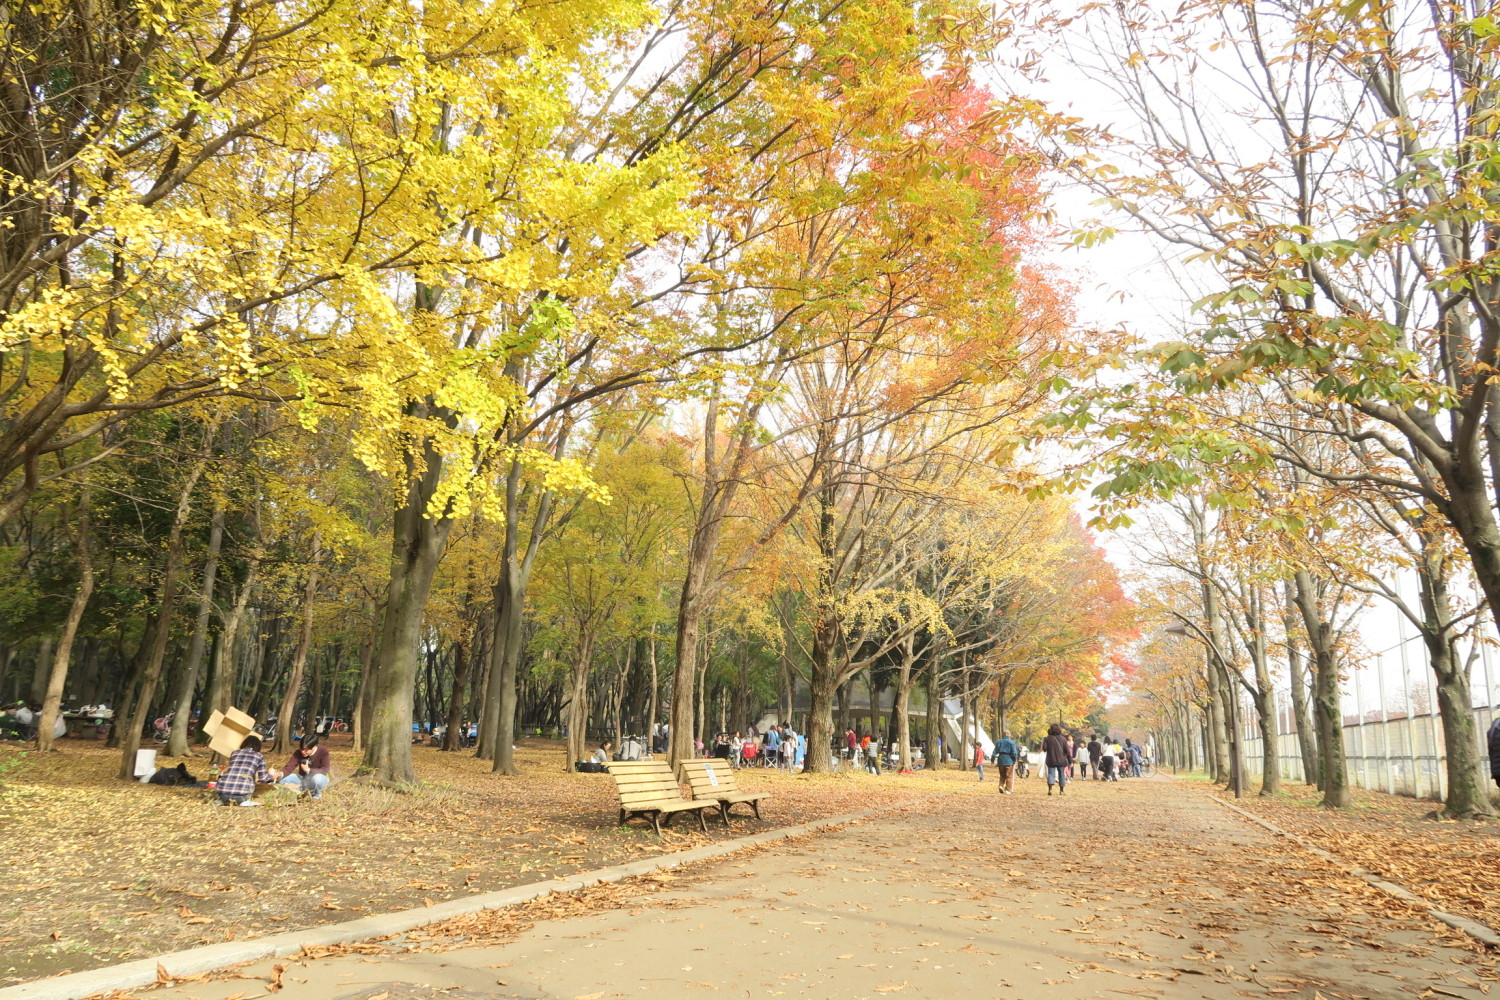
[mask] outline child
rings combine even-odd
[[[974,742],[974,762],[977,772],[979,781],[983,783],[984,777],[984,769],[985,755],[981,742]]]

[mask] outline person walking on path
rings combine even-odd
[[[1139,746],[1134,744],[1130,739],[1127,739],[1125,746],[1126,759],[1128,763],[1130,776],[1135,777],[1141,777],[1141,751]]]
[[[1109,741],[1104,743],[1101,760],[1102,774],[1102,780],[1109,781],[1118,781],[1117,773],[1118,757],[1117,745]]]
[[[879,748],[878,741],[872,739],[871,735],[867,733],[863,739],[863,751],[866,770],[878,776],[881,774],[879,763]]]
[[[1019,756],[1019,748],[1007,730],[1002,730],[1001,737],[996,742],[993,749],[993,759],[998,772],[999,784],[998,790],[1002,794],[1013,794],[1015,774],[1015,765]]]
[[[984,771],[983,767],[985,760],[985,756],[982,744],[976,741],[974,745],[974,763],[977,771],[978,781],[982,783],[984,779]]]
[[[1054,782],[1058,785],[1060,795],[1065,793],[1069,755],[1068,740],[1062,733],[1060,725],[1054,723],[1049,728],[1048,735],[1044,738],[1042,749],[1045,756],[1045,763],[1049,797],[1051,795]]]
[[[1079,739],[1075,747],[1074,758],[1077,768],[1077,776],[1082,780],[1088,780],[1091,759],[1088,745]]]

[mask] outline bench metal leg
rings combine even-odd
[[[652,813],[651,818],[657,835],[659,838],[662,834],[661,813],[659,811]],[[669,814],[668,824],[671,818]]]
[[[757,799],[750,802],[752,806],[756,820],[760,820],[761,818],[759,810],[759,800]]]
[[[700,828],[703,833],[707,834],[707,827],[703,809],[699,809],[695,811],[700,824]]]
[[[726,828],[726,829],[730,827],[729,807],[728,803],[720,802],[720,814]]]

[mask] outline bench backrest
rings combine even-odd
[[[615,780],[621,807],[628,810],[667,800],[683,801],[679,784],[670,767],[665,761],[651,760],[635,761],[611,761],[606,766]]]
[[[711,799],[721,795],[738,793],[735,771],[729,762],[721,758],[701,758],[683,761],[679,766],[679,772],[682,778],[688,782],[695,799]]]

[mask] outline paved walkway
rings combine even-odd
[[[438,952],[329,958],[287,967],[279,1000],[421,1000],[513,997],[531,1000],[609,1000],[632,997],[983,998],[1266,998],[1270,1000],[1484,996],[1492,975],[1467,952],[1441,943],[1431,921],[1400,912],[1386,898],[1163,777],[1109,784],[1075,782],[1066,798],[1050,797],[1035,777],[1013,798],[996,795],[993,783],[860,824],[704,866],[652,893],[618,896],[606,911],[541,921],[503,943]],[[155,1000],[217,1000],[261,994],[260,984],[232,981],[182,984],[149,994]]]

